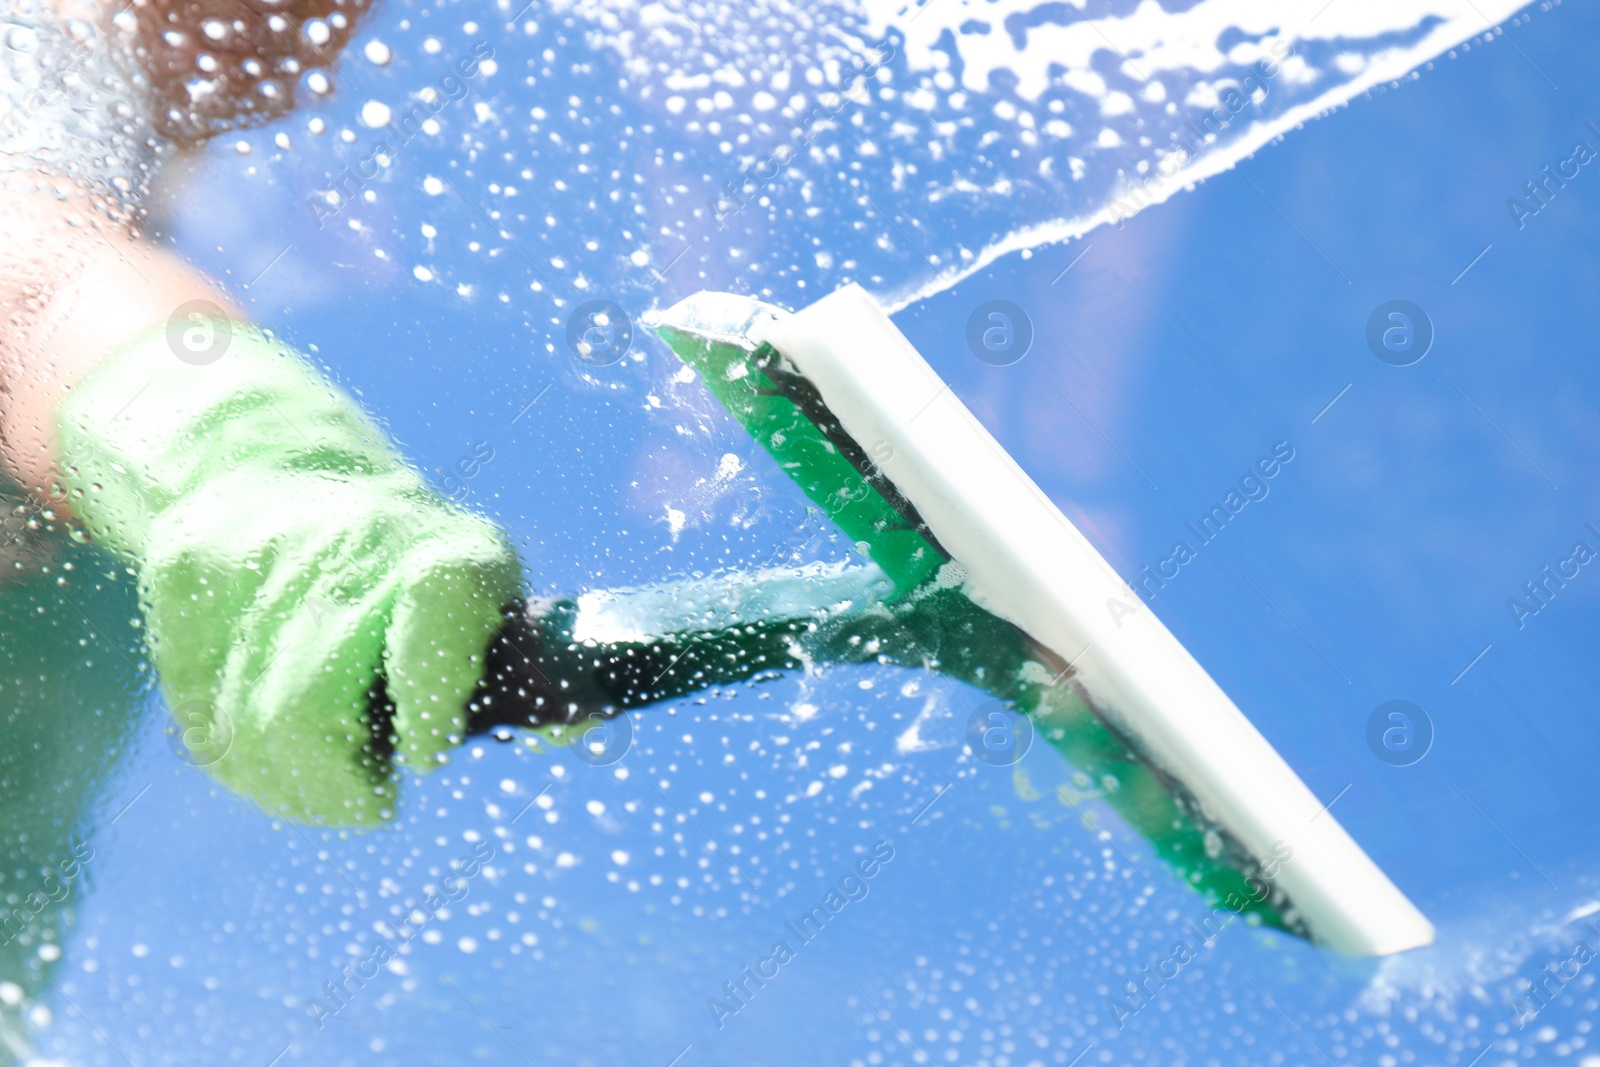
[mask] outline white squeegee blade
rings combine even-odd
[[[804,375],[848,434],[883,458],[878,468],[916,508],[939,542],[967,572],[970,592],[983,606],[1017,626],[1074,667],[1077,679],[1102,714],[1141,745],[1149,758],[1189,789],[1211,815],[1258,859],[1293,852],[1272,880],[1290,899],[1319,943],[1351,955],[1388,954],[1431,943],[1434,928],[1350,836],[1202,667],[961,402],[864,290],[850,285],[793,315],[754,323],[750,338],[769,343]]]

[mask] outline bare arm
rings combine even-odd
[[[140,240],[129,229],[92,210],[80,194],[65,200],[47,188],[27,193],[4,191],[5,209],[0,215],[0,387],[0,463],[26,490],[47,491],[53,481],[54,413],[62,396],[108,353],[162,325],[179,305],[192,300],[209,300],[234,317],[244,317],[228,296],[171,253]]]
[[[184,303],[203,299],[236,318],[242,313],[223,292],[169,252],[152,245],[93,205],[87,192],[72,182],[40,172],[0,173],[0,465],[28,491],[48,490],[53,480],[54,412],[63,394],[107,354],[162,325]],[[50,0],[57,15],[105,26],[100,47],[128,48],[124,64],[138,66],[143,99],[126,101],[147,112],[152,131],[173,151],[196,147],[223,130],[278,118],[293,108],[296,83],[305,70],[330,64],[355,31],[369,0],[303,0],[285,9],[220,0],[148,0],[134,8],[135,28],[129,33],[109,28],[91,0]],[[211,84],[208,93],[190,94],[189,84],[201,76]],[[220,38],[199,32],[202,25],[226,27]],[[320,27],[315,35],[303,31],[311,19]]]

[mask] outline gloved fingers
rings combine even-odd
[[[254,679],[242,693],[224,697],[222,706],[240,709],[230,756],[217,764],[218,777],[296,821],[343,825],[373,826],[393,816],[397,794],[387,757],[374,733],[369,702],[378,678],[381,642],[380,617],[352,607],[327,618],[319,629],[319,662],[308,664],[293,645]]]
[[[292,472],[234,472],[209,482],[152,524],[141,580],[152,652],[173,707],[194,715],[194,700],[211,702],[210,748],[196,760],[226,785],[257,800],[265,809],[302,822],[374,825],[393,810],[395,794],[382,744],[375,745],[368,703],[382,663],[385,634],[400,583],[392,547],[417,520],[397,488],[375,479],[345,480]]]
[[[506,623],[505,609],[522,592],[520,562],[496,529],[477,517],[458,512],[439,534],[413,547],[398,565],[399,584],[383,655],[389,697],[394,706],[393,728],[396,759],[422,772],[436,767],[439,757],[465,735],[468,702],[483,675],[488,644]]]
[[[163,688],[184,730],[190,759],[232,789],[254,799],[268,811],[301,823],[374,826],[393,813],[397,793],[384,754],[375,740],[368,705],[381,657],[381,614],[367,604],[345,606],[323,616],[313,645],[298,643],[298,635],[281,633],[271,644],[256,641],[272,632],[259,627],[226,650],[224,669],[211,677],[163,675]]]

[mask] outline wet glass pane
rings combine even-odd
[[[101,10],[0,0],[0,372],[6,523],[0,545],[0,1056],[10,1063],[771,1064],[1589,1064],[1599,939],[1594,717],[1600,379],[1592,368],[1600,79],[1586,53],[1600,20],[1581,4],[1253,2],[687,4],[586,0],[269,4],[151,2]],[[852,283],[865,289],[979,423],[1128,584],[1126,611],[1158,617],[1270,743],[1336,821],[1436,928],[1433,944],[1377,958],[1334,951],[1279,879],[1297,838],[1263,852],[1083,681],[1074,649],[1045,648],[971,587],[871,440],[854,440],[784,353],[744,333],[753,303],[796,312]],[[746,317],[695,332],[672,307],[709,289]]]

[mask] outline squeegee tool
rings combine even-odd
[[[789,474],[905,595],[940,576],[960,575],[966,595],[1066,664],[1073,692],[1160,777],[1187,795],[1269,878],[1306,934],[1327,947],[1354,955],[1386,955],[1432,942],[1433,927],[1358,845],[1204,669],[980,423],[863,289],[852,284],[795,313],[729,294],[698,293],[657,316],[653,326]]]

